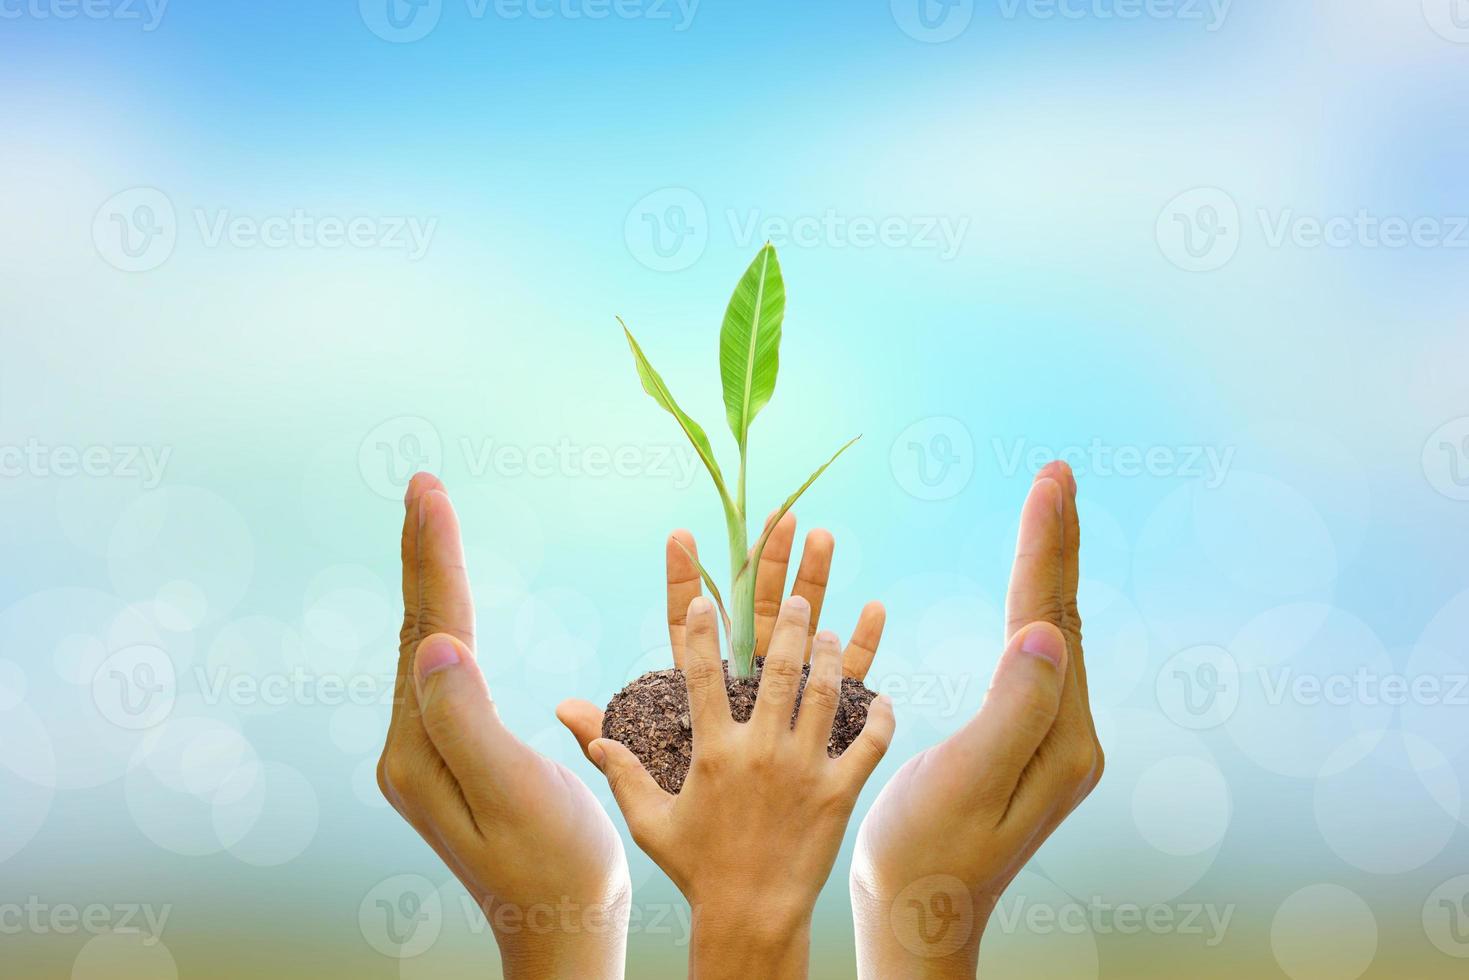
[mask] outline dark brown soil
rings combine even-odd
[[[679,793],[691,762],[693,742],[686,685],[682,673],[674,668],[644,674],[615,695],[606,708],[601,735],[626,745],[642,762],[663,790]],[[854,679],[843,676],[839,703],[828,745],[828,756],[837,757],[852,743],[865,725],[868,708],[876,694]],[[758,678],[763,658],[757,660],[757,677],[753,679],[730,679],[726,662],[726,683],[733,717],[740,722],[748,721],[758,692]],[[797,696],[797,710],[809,668],[807,664]]]

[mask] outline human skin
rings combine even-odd
[[[456,516],[439,479],[418,473],[408,487],[402,542],[404,613],[393,714],[377,775],[384,796],[429,844],[479,904],[499,945],[504,976],[510,980],[553,977],[622,978],[631,890],[621,838],[599,801],[573,773],[522,744],[501,722],[475,657],[474,612]]]
[[[836,635],[826,630],[810,636],[811,604],[797,594],[781,604],[766,652],[755,706],[747,723],[734,722],[727,697],[715,606],[701,595],[688,606],[682,661],[689,697],[694,749],[688,776],[676,797],[660,788],[635,756],[617,741],[596,737],[587,742],[587,755],[604,773],[635,841],[668,875],[689,902],[693,913],[689,969],[694,978],[805,977],[807,969],[812,908],[835,860],[858,793],[890,744],[894,723],[891,703],[884,697],[872,702],[863,731],[838,759],[828,757],[827,745],[840,693],[842,654]],[[810,667],[795,725],[790,724],[810,638]]]
[[[1025,502],[1006,607],[1006,645],[981,710],[955,735],[906,762],[883,789],[860,825],[849,881],[856,930],[859,977],[975,978],[984,927],[1002,892],[1035,851],[1095,787],[1105,764],[1090,710],[1077,604],[1079,537],[1075,480],[1066,464],[1057,462],[1040,471]]]

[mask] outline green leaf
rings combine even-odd
[[[772,516],[751,552],[749,560],[751,564],[757,567],[769,536],[782,518],[804,493],[825,471],[837,458],[860,439],[860,435],[855,437],[842,447],[825,463],[810,475],[807,479],[782,505]]]
[[[751,422],[773,395],[778,368],[778,351],[786,300],[784,283],[775,250],[768,242],[760,251],[739,282],[728,305],[720,335],[720,365],[727,419],[743,455]]]
[[[696,567],[704,584],[708,588],[719,611],[727,636],[731,633],[731,621],[726,609],[721,593],[712,577],[699,560],[676,536],[672,539]]]
[[[707,436],[703,429],[678,406],[666,384],[649,362],[623,320],[618,317],[634,357],[637,371],[645,391],[667,411],[675,417],[710,474],[720,494],[728,516],[735,509]]]

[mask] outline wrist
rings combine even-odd
[[[763,905],[758,899],[732,904],[691,903],[692,932],[690,945],[689,974],[692,980],[747,980],[751,975],[781,979],[806,977],[808,965],[812,911]]]
[[[623,974],[630,903],[630,889],[588,902],[565,897],[526,904],[497,902],[482,906],[500,953],[503,976],[508,980],[562,976],[598,978],[621,978]]]
[[[993,903],[983,899],[956,876],[940,874],[922,875],[900,883],[884,882],[861,871],[855,861],[849,881],[859,978],[902,976],[916,980],[974,979],[978,966],[980,944]]]

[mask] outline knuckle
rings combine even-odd
[[[691,691],[705,692],[711,689],[717,684],[723,684],[723,667],[718,661],[705,657],[693,657],[687,659],[683,668],[687,687]]]
[[[839,698],[839,686],[830,680],[825,678],[808,680],[802,694],[802,707],[810,706],[824,712],[836,709]]]
[[[414,796],[417,785],[417,777],[415,768],[402,751],[389,749],[384,755],[379,764],[379,784],[386,795],[406,798]]]
[[[794,685],[802,674],[802,665],[796,659],[778,658],[767,659],[762,670],[762,684],[767,680],[772,681],[781,686]]]
[[[1081,750],[1069,753],[1063,761],[1063,771],[1064,777],[1069,784],[1079,787],[1089,785],[1095,770],[1095,754],[1089,746]]]

